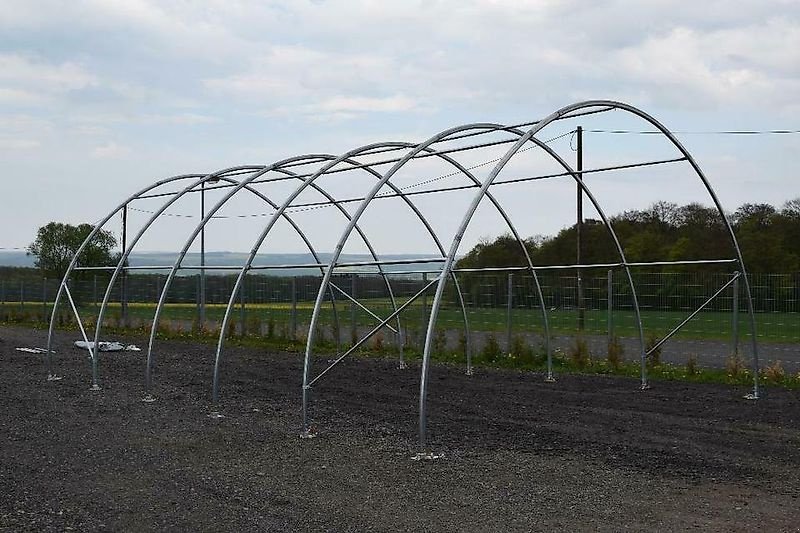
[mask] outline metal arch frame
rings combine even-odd
[[[190,238],[182,250],[178,259],[173,266],[162,290],[151,327],[146,360],[145,385],[145,394],[149,396],[152,383],[151,371],[152,367],[152,351],[161,311],[166,301],[166,297],[172,281],[189,248],[199,232]],[[297,225],[289,215],[284,217],[300,237],[316,262],[320,261],[319,255],[303,231]],[[248,185],[243,188],[254,194],[272,207],[277,208],[276,204],[261,192]],[[241,182],[231,178],[221,177],[218,178],[235,185]],[[212,211],[211,216],[196,228],[202,231],[207,222],[214,216]],[[334,316],[336,316],[335,300],[332,291],[330,291],[334,307]],[[287,170],[275,169],[292,175]],[[220,336],[224,336],[224,324]],[[232,298],[235,297],[236,292],[235,288]]]
[[[272,215],[265,228],[256,240],[245,263],[241,268],[233,287],[229,301],[224,314],[215,356],[212,390],[212,403],[217,403],[218,399],[220,366],[224,341],[224,332],[234,305],[236,295],[244,276],[251,266],[258,251],[271,230],[280,218],[286,216],[285,212],[292,202],[308,185],[321,194],[344,215],[347,220],[351,220],[350,213],[331,194],[314,182],[319,176],[323,175],[339,161],[339,157],[332,155],[323,156],[328,162],[309,178],[305,179],[297,177],[303,181],[290,195],[281,206],[274,205],[276,212]],[[397,310],[396,300],[392,287],[372,245],[360,226],[355,227],[375,262],[380,274],[387,288],[393,310]],[[399,314],[396,319],[400,357],[400,368],[404,368],[402,339],[400,337],[401,324]],[[354,168],[361,168],[379,178],[380,174],[368,165]],[[427,222],[411,203],[414,209],[427,227]],[[345,158],[344,163],[358,164]],[[320,271],[324,274],[324,267],[320,267]]]
[[[612,237],[627,273],[634,301],[634,306],[639,332],[641,359],[642,388],[646,387],[646,373],[644,339],[636,291],[623,249],[613,228],[599,203],[578,176],[576,171],[548,146],[543,142],[531,136],[523,142],[530,141],[542,148],[573,177],[586,193],[597,210]],[[510,218],[491,192],[487,189],[486,194],[508,225],[523,252],[534,280],[538,294],[543,317],[547,350],[547,373],[546,380],[552,381],[552,355],[549,336],[548,318],[543,296],[537,273],[526,247]],[[313,339],[309,338],[306,348],[306,366],[309,370],[304,371],[303,391],[304,395],[304,431],[308,432],[308,391],[312,383],[307,379],[310,375],[310,355]],[[439,155],[456,167],[476,185],[481,185],[480,181],[459,163],[443,154]],[[426,349],[430,351],[430,343],[435,325],[435,319],[430,319],[426,334]],[[436,136],[430,140],[415,146],[419,151],[436,152],[428,145],[447,138],[435,140]],[[361,208],[355,216],[360,217],[366,207],[378,194],[374,191],[363,200]],[[497,124],[474,124],[462,128],[499,129],[505,126]],[[387,173],[389,177],[415,155],[413,151],[408,158],[400,161]],[[525,133],[514,128],[506,128],[506,130],[523,138]],[[346,230],[340,239],[340,244],[346,242],[351,231]],[[439,279],[441,283],[449,274],[455,278],[454,272],[443,272]],[[338,257],[335,253],[328,268],[333,269]],[[316,304],[312,320],[313,325],[318,312]],[[392,187],[391,181],[387,179],[382,182]],[[324,290],[325,282],[324,280],[319,292]]]
[[[198,178],[204,176],[201,174],[184,174],[162,179],[130,196],[102,219],[97,223],[89,234],[80,245],[69,264],[55,297],[49,326],[47,342],[47,356],[46,361],[48,376],[49,380],[61,379],[53,373],[52,362],[52,340],[57,313],[58,306],[62,295],[72,273],[77,265],[78,258],[85,248],[110,219],[131,202],[141,197],[151,191],[166,184],[186,179]],[[94,351],[89,346],[90,356]],[[80,321],[80,317],[76,318]]]
[[[261,193],[250,187],[249,182],[266,173],[265,167],[259,167],[263,169],[253,175],[247,180],[240,182],[224,198],[205,215],[185,244],[170,272],[163,288],[156,308],[148,346],[146,374],[146,395],[150,393],[151,380],[152,350],[156,330],[161,311],[166,301],[166,296],[176,273],[191,244],[217,211],[243,188],[253,192],[266,201],[274,209],[278,209],[278,205]],[[220,331],[219,347],[223,341],[229,318],[229,314],[243,278],[239,276],[231,294]],[[321,264],[321,260],[305,234],[288,215],[282,212],[282,218],[286,219],[299,235],[309,249],[316,262]],[[347,218],[348,214],[330,194],[319,186],[314,186],[315,190],[321,193],[340,209]],[[334,157],[326,154],[309,154],[301,157],[314,160],[311,162],[321,162]],[[396,302],[391,285],[379,266],[385,282],[392,305],[396,308]],[[359,228],[359,232],[372,256],[377,262],[377,256],[370,242]],[[289,177],[301,179],[295,173],[276,166],[273,171],[283,173]],[[215,404],[217,400],[216,387],[216,367],[215,363],[215,383],[212,395]],[[336,316],[335,299],[332,287],[329,292],[334,307],[334,316]],[[252,261],[252,256],[248,261],[248,266]],[[324,267],[320,267],[321,273]],[[398,318],[398,329],[400,324]]]
[[[646,365],[646,349],[640,309],[635,285],[624,250],[610,221],[600,204],[579,175],[568,163],[549,146],[532,135],[528,140],[533,142],[547,153],[569,173],[589,199],[609,232],[613,240],[627,276],[631,291],[633,307],[639,333],[640,347],[640,369],[641,389],[648,388]],[[552,378],[552,363],[548,353],[548,377]],[[525,137],[525,133],[515,128],[509,131],[521,136],[521,138]],[[490,198],[491,193],[487,188],[486,196]]]
[[[405,142],[388,142],[375,145],[367,145],[353,150],[331,161],[310,177],[287,198],[284,204],[273,216],[252,248],[250,256],[240,271],[224,316],[216,356],[212,395],[214,403],[218,400],[218,378],[225,328],[229,316],[235,304],[235,295],[243,275],[251,264],[255,254],[281,215],[307,186],[317,188],[313,182],[341,162],[357,165],[381,180],[382,176],[369,165],[360,163],[352,159],[352,155],[357,155],[364,151],[389,147],[414,148],[416,144]],[[536,284],[543,316],[548,359],[548,379],[552,379],[552,352],[550,343],[549,326],[543,296],[536,272],[524,244],[511,219],[493,195],[487,195],[509,227],[523,251]],[[443,258],[447,255],[438,236],[428,221],[415,204],[395,185],[388,180],[385,184],[393,190],[409,207],[422,223],[432,238]],[[468,319],[465,306],[455,273],[452,274],[464,320],[466,341],[467,373],[472,374]],[[450,163],[476,185],[480,185],[480,181],[460,163],[446,154],[441,154],[427,146],[423,150]],[[357,223],[354,228],[367,242]],[[342,209],[328,194],[324,193],[333,204]],[[500,124],[491,124],[491,129],[502,128]],[[394,311],[396,315],[397,307],[393,302]],[[401,367],[403,363],[401,351]],[[334,266],[331,262],[330,269]]]
[[[306,347],[303,374],[302,396],[303,428],[304,434],[308,434],[310,430],[308,420],[308,407],[310,386],[309,382],[311,358],[311,349],[313,345],[313,334],[319,315],[325,288],[329,283],[332,272],[355,225],[372,200],[397,171],[418,154],[433,144],[442,141],[455,134],[462,131],[478,129],[496,129],[495,124],[485,123],[476,123],[456,127],[444,131],[417,145],[394,164],[373,187],[361,203],[353,215],[353,218],[342,234],[336,246],[319,290],[312,315]],[[361,152],[381,147],[381,142],[376,144],[366,145],[348,152],[340,157],[342,159],[356,155]],[[427,335],[430,336],[430,321]],[[439,280],[444,276],[440,273]]]
[[[493,131],[506,131],[515,133],[520,139],[503,141],[513,144],[482,183],[477,181],[456,161],[439,154],[474,180],[474,185],[479,188],[454,237],[437,277],[422,290],[438,284],[427,326],[420,381],[419,412],[420,446],[426,446],[426,395],[433,333],[448,276],[453,276],[455,283],[455,257],[465,232],[484,197],[493,198],[489,190],[500,173],[526,142],[532,141],[541,146],[561,164],[576,181],[582,191],[588,195],[612,235],[619,252],[631,286],[639,329],[640,343],[644,345],[643,331],[636,293],[629,267],[637,264],[627,262],[622,248],[609,222],[579,174],[554,153],[535,138],[536,134],[555,121],[576,117],[581,115],[616,110],[624,111],[644,120],[659,130],[683,156],[680,160],[687,160],[705,187],[726,227],[736,255],[736,262],[743,277],[748,304],[753,355],[753,393],[747,396],[752,399],[758,399],[758,352],[754,309],[751,289],[740,248],[732,227],[716,194],[699,165],[674,134],[649,114],[629,104],[608,100],[590,100],[569,105],[536,122],[525,124],[531,126],[527,132],[521,132],[514,126],[502,126],[481,123],[459,126],[444,131],[413,147],[411,151],[403,156],[382,163],[395,163],[381,178],[366,197],[346,201],[361,201],[359,207],[351,217],[327,267],[317,262],[323,274],[323,280],[315,302],[306,349],[303,373],[303,427],[308,431],[307,406],[311,386],[321,375],[309,382],[313,337],[325,291],[331,288],[331,277],[346,243],[364,211],[378,195],[382,187],[388,184],[416,210],[403,193],[391,184],[391,177],[410,160],[421,156],[422,151],[435,152],[430,146],[437,143]],[[207,181],[227,175],[249,174],[211,211],[195,229],[189,245],[217,210],[234,195],[259,177],[271,171],[293,174],[280,167],[323,162],[318,155],[304,155],[283,160],[268,166],[237,166],[206,175],[189,174],[162,180],[130,197],[95,226],[74,255],[57,293],[48,334],[47,358],[48,378],[59,379],[52,372],[52,339],[57,308],[62,294],[66,291],[77,317],[67,284],[71,273],[76,269],[79,255],[107,222],[131,201],[140,197],[157,187],[175,180],[199,178],[185,189],[162,195],[173,197],[155,213],[133,240],[129,248],[124,250],[107,287],[98,316],[94,347],[89,348],[92,365],[93,388],[97,388],[97,346],[103,318],[113,286],[129,255],[144,233],[165,210],[181,197]],[[169,284],[186,253],[184,249],[172,270],[160,298],[151,332],[151,339],[155,330],[158,316],[164,303]],[[510,225],[524,251],[535,278],[535,271],[522,241]],[[382,144],[373,144],[353,151],[364,156],[361,150],[368,152]],[[337,201],[323,192],[330,203],[340,208],[345,201]],[[368,169],[375,174],[373,167],[381,162],[357,165]],[[405,304],[382,323],[384,325],[400,312]],[[481,129],[465,135],[455,135],[461,131]],[[644,386],[646,378],[643,355],[642,380]],[[504,143],[490,143],[466,148],[467,149]],[[332,167],[328,166],[317,174],[324,174]],[[148,350],[148,372],[152,344]],[[492,199],[502,214],[502,207]],[[536,280],[542,306],[541,290]],[[375,265],[386,264],[376,259]],[[309,184],[307,179],[299,189]],[[547,325],[546,309],[543,316]],[[230,303],[225,315],[229,315]],[[304,177],[295,175],[299,180]]]
[[[517,153],[524,143],[552,122],[574,111],[595,107],[604,107],[623,110],[640,117],[661,131],[684,156],[691,165],[706,188],[727,228],[737,255],[737,259],[745,280],[745,286],[751,320],[751,336],[753,345],[754,387],[751,398],[758,398],[758,360],[755,321],[750,290],[740,249],[734,233],[717,197],[699,166],[690,154],[670,131],[653,117],[635,107],[619,102],[607,100],[595,100],[582,102],[563,107],[540,121],[513,145],[494,167],[484,182],[464,216],[461,224],[452,241],[451,248],[439,279],[430,314],[421,372],[419,402],[419,444],[424,450],[426,446],[426,401],[427,385],[430,363],[430,351],[432,340],[431,329],[435,324],[446,280],[446,273],[451,271],[461,240],[478,206],[496,177],[512,157]]]
[[[299,156],[291,157],[266,166],[260,166],[249,176],[233,187],[204,217],[194,230],[186,242],[175,263],[171,269],[161,293],[154,317],[148,349],[146,373],[146,387],[149,392],[152,347],[158,320],[162,308],[166,300],[166,295],[177,270],[193,241],[220,208],[235,195],[244,188],[250,188],[249,184],[270,171],[283,172],[291,178],[296,177],[293,173],[281,168],[292,164],[305,164],[321,162],[333,156],[326,154],[306,154]],[[310,245],[302,232],[286,217],[299,233],[306,243]],[[387,278],[386,282],[389,293],[394,302],[394,296]],[[329,197],[323,189],[317,188],[319,192]],[[233,290],[232,297],[234,299],[237,288]],[[267,200],[276,209],[277,205]],[[333,292],[331,288],[330,293],[333,301]],[[314,253],[315,257],[319,263],[318,256]],[[371,245],[367,243],[367,247],[371,249]],[[225,335],[222,329],[220,335]]]
[[[360,168],[380,179],[381,175],[368,164],[364,165],[346,156],[331,156],[325,156],[330,160],[294,190],[280,207],[275,206],[276,210],[253,246],[246,262],[242,267],[232,290],[231,296],[224,315],[216,352],[212,389],[212,401],[217,404],[218,398],[219,372],[224,342],[224,332],[235,302],[235,297],[244,276],[251,265],[259,249],[275,224],[290,206],[293,201],[309,186],[321,193],[350,221],[352,218],[349,212],[324,189],[315,183],[317,179],[339,163],[344,162],[352,165],[356,168]],[[412,210],[423,224],[433,239],[443,257],[445,253],[443,246],[427,220],[412,201],[405,196],[400,189],[391,184],[391,188],[399,195]],[[400,334],[401,325],[395,297],[387,276],[380,263],[377,263],[378,270],[387,287],[396,319],[398,334]],[[376,253],[369,240],[359,226],[355,224],[354,229],[361,237],[375,261],[379,261]],[[398,337],[400,353],[400,368],[404,368],[402,339]],[[461,304],[465,322],[465,329],[469,335],[466,311],[462,300]],[[404,147],[410,143],[381,143],[385,147],[391,146]],[[467,348],[468,366],[468,373],[470,368],[469,353]],[[321,270],[324,276],[324,270],[321,266]]]
[[[262,167],[245,165],[243,166],[231,167],[220,171],[202,176],[180,191],[173,194],[159,209],[155,211],[133,239],[127,249],[122,254],[118,263],[113,272],[106,289],[98,314],[95,331],[94,348],[89,348],[92,361],[92,389],[99,389],[97,362],[97,349],[104,316],[110,297],[113,286],[120,272],[134,247],[150,227],[169,207],[186,194],[191,192],[198,186],[210,180],[218,179],[232,172],[250,171],[255,172]]]

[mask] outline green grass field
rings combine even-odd
[[[759,340],[766,342],[800,343],[800,313],[757,313],[756,326]],[[731,339],[733,332],[731,312],[702,311],[677,334],[678,339]],[[507,310],[503,308],[468,308],[469,328],[474,331],[488,331],[505,334],[507,327]],[[246,321],[271,321],[279,327],[291,321],[291,302],[271,303],[246,304],[244,314]],[[671,330],[687,316],[689,312],[646,310],[641,313],[645,333],[660,336]],[[543,322],[540,310],[513,309],[511,315],[512,333],[541,332]],[[0,319],[9,320],[14,316],[44,317],[46,311],[48,319],[51,308],[40,303],[0,303]],[[551,332],[558,335],[573,334],[577,331],[577,310],[550,310],[547,314]],[[637,336],[637,330],[634,313],[629,310],[615,310],[612,318],[614,333],[620,336]],[[164,307],[162,319],[193,321],[199,317],[197,307],[194,303],[180,304],[171,303]],[[606,310],[587,310],[585,317],[585,333],[605,335],[608,330],[608,318]],[[419,300],[402,313],[401,318],[404,327],[411,331],[424,329],[426,315]],[[461,309],[448,307],[440,310],[438,328],[460,330],[463,326]],[[152,319],[155,309],[153,303],[129,303],[129,317],[147,321]],[[346,332],[352,323],[353,315],[349,302],[338,302],[337,307],[340,326]],[[377,316],[386,317],[392,312],[386,299],[362,300]],[[308,324],[313,307],[313,301],[297,302],[296,311],[298,324]],[[210,321],[221,321],[225,308],[224,304],[207,304],[205,317]],[[355,320],[360,327],[374,325],[378,322],[361,309],[356,309]],[[335,320],[331,303],[327,302],[322,309],[321,324],[331,326]],[[739,313],[739,329],[742,339],[749,335],[749,316],[745,313]],[[80,306],[79,311],[84,320],[96,318],[97,308],[92,304]],[[107,312],[108,318],[118,318],[121,313],[120,303],[112,303]],[[231,318],[235,321],[241,320],[241,311],[238,305]],[[62,304],[62,314],[70,312],[68,306]]]

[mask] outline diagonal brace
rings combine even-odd
[[[84,340],[87,344],[87,348],[92,359],[94,361],[96,354],[97,347],[92,347],[89,341],[76,306],[72,297],[71,292],[66,282],[63,286],[73,312],[75,316]]]
[[[380,322],[382,320],[381,317],[372,312],[372,311],[363,305],[349,294],[335,284],[334,283],[330,283],[331,286],[356,305],[375,319]],[[387,328],[391,330],[393,333],[397,333],[397,330],[391,326],[387,324]]]
[[[677,326],[663,338],[647,351],[645,355],[649,355],[661,346],[676,333],[719,295],[739,278],[741,274],[737,271],[728,282],[727,282],[718,290]]]
[[[361,346],[372,336],[387,324],[424,293],[433,285],[438,282],[440,275],[433,279],[389,316],[381,321],[381,323],[373,329],[365,336],[340,356],[324,370],[304,387],[310,388],[320,379],[334,367],[340,363],[343,359]]]

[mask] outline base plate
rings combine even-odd
[[[411,456],[411,460],[418,461],[426,461],[440,459],[444,458],[444,452],[433,452],[429,451],[427,452],[419,452]]]

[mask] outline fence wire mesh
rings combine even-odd
[[[580,278],[574,273],[546,271],[537,274],[544,301],[540,302],[534,278],[525,271],[456,274],[475,351],[480,351],[490,335],[507,352],[520,338],[530,345],[541,346],[544,338],[544,308],[555,347],[565,349],[577,335],[588,337],[598,353],[614,335],[627,341],[627,355],[632,358],[641,350],[637,347],[638,331],[630,286],[623,271],[584,271]],[[633,272],[645,336],[649,339],[662,338],[698,308],[704,307],[674,335],[671,345],[684,345],[683,352],[716,351],[721,358],[735,351],[748,351],[750,328],[743,282],[735,281],[715,298],[708,299],[733,278],[727,272]],[[398,307],[423,288],[436,274],[390,274],[341,272],[332,276],[332,287],[321,310],[317,338],[341,345],[349,345],[393,312],[392,295]],[[249,274],[244,279],[231,314],[231,333],[304,339],[322,278],[318,275],[283,277]],[[750,274],[758,342],[774,358],[793,354],[800,358],[800,274]],[[177,276],[170,285],[161,323],[173,328],[189,330],[200,326],[212,330],[220,325],[236,279],[233,275],[205,275],[205,292],[201,275]],[[149,328],[167,276],[159,274],[137,274],[120,277],[111,289],[106,319],[112,325]],[[7,321],[49,321],[59,279],[0,279],[0,318]],[[452,349],[464,342],[464,316],[453,279],[449,279],[436,324],[437,336]],[[89,274],[70,280],[70,288],[83,322],[94,323],[107,288],[108,278],[100,274]],[[411,349],[422,349],[435,284],[400,314],[403,343]],[[378,333],[378,343],[398,343],[395,319]],[[70,308],[63,301],[57,316],[70,321]]]

